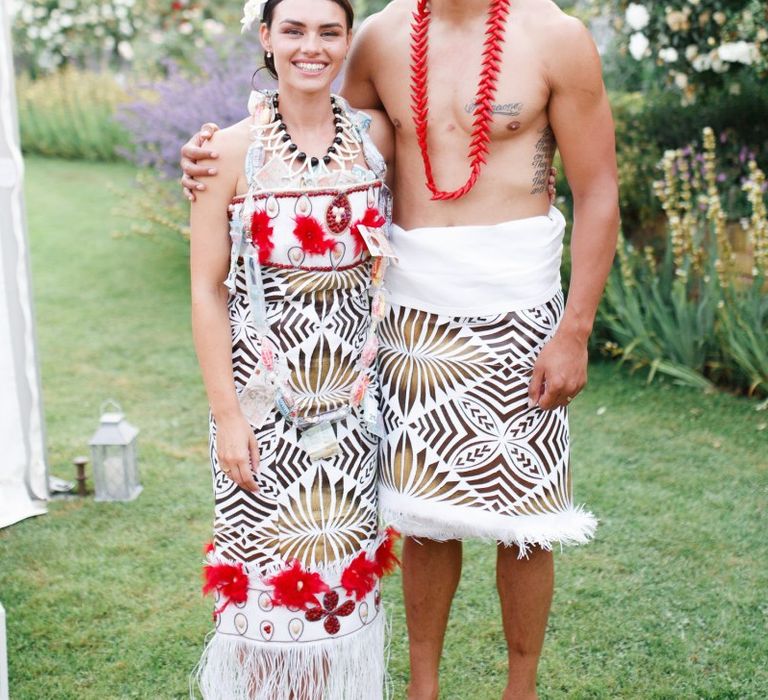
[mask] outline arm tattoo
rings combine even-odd
[[[553,131],[548,124],[544,129],[539,132],[541,135],[535,146],[535,151],[533,159],[531,163],[534,169],[532,188],[530,194],[540,194],[547,191],[549,173],[554,155],[556,145]]]
[[[510,102],[512,103],[496,104],[492,105],[492,113],[508,116],[518,116],[522,113],[523,106],[523,102]],[[473,114],[478,106],[476,102],[471,102],[465,105],[465,112],[468,114]]]

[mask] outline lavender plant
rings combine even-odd
[[[224,127],[247,117],[247,100],[253,85],[254,73],[259,64],[260,54],[253,39],[242,38],[227,43],[227,53],[220,53],[211,48],[202,50],[199,55],[199,72],[191,74],[174,61],[165,62],[165,78],[137,85],[131,92],[132,99],[119,107],[116,119],[129,133],[133,147],[124,150],[124,155],[139,166],[154,169],[158,175],[169,178],[178,176],[179,147],[205,122],[214,122]],[[262,72],[255,76],[256,86],[263,86],[270,79]]]
[[[135,86],[131,91],[129,100],[120,106],[115,120],[129,133],[131,147],[123,149],[122,154],[143,169],[138,176],[134,196],[126,201],[122,212],[130,221],[130,232],[142,235],[153,235],[161,231],[187,236],[187,205],[178,182],[180,146],[206,122],[214,122],[223,127],[247,117],[247,103],[251,88],[269,86],[270,80],[264,71],[254,74],[261,60],[261,52],[253,37],[228,38],[221,43],[227,49],[225,53],[209,48],[198,53],[198,66],[193,72],[173,60],[165,62],[163,78]]]

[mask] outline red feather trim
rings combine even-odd
[[[341,584],[344,588],[348,596],[354,595],[357,601],[361,601],[368,593],[374,589],[378,576],[378,566],[376,562],[370,560],[367,556],[365,552],[362,552],[346,567],[341,576]]]
[[[251,221],[251,235],[252,243],[259,249],[259,259],[261,264],[268,264],[274,246],[272,239],[273,234],[272,221],[266,212],[257,208],[253,214]]]
[[[203,550],[206,555],[214,552],[215,551],[215,547],[214,542],[210,541],[206,543],[205,542],[204,548]]]
[[[336,241],[326,235],[321,223],[315,217],[298,215],[295,220],[296,224],[294,229],[294,233],[300,242],[302,250],[309,254],[316,254],[320,255],[328,253],[334,248]]]
[[[298,608],[305,611],[311,606],[319,606],[318,594],[330,591],[329,586],[324,582],[319,574],[305,571],[298,560],[294,560],[290,567],[278,573],[266,580],[267,584],[273,586],[272,601],[274,605]]]
[[[400,535],[394,528],[388,527],[384,538],[375,553],[375,562],[377,575],[380,577],[393,573],[400,564],[400,562],[396,555],[394,550],[395,544]]]
[[[368,207],[362,218],[354,222],[350,227],[355,246],[355,256],[360,256],[366,246],[365,242],[357,226],[362,225],[371,228],[380,228],[386,224],[386,220],[376,208]]]
[[[217,590],[225,600],[223,606],[216,611],[217,614],[224,610],[230,603],[246,603],[248,596],[248,576],[241,563],[233,564],[220,563],[206,565],[203,570],[205,582],[203,586],[203,593],[207,594]]]

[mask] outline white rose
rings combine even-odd
[[[717,53],[720,60],[730,63],[741,63],[749,66],[753,61],[755,57],[755,45],[742,40],[737,42],[728,42],[723,44],[718,48]]]
[[[698,45],[692,44],[686,47],[685,51],[685,55],[686,59],[690,62],[698,55]]]
[[[717,73],[723,73],[729,70],[730,65],[726,62],[721,59],[716,51],[713,53],[711,65],[712,70]]]
[[[633,58],[638,61],[644,57],[649,46],[649,41],[645,35],[640,32],[636,32],[630,36],[629,51]]]
[[[709,54],[701,54],[696,56],[692,62],[692,66],[696,72],[702,72],[708,70],[712,66],[712,61]]]
[[[672,47],[667,47],[659,50],[659,57],[663,62],[668,63],[675,63],[678,59],[678,53],[676,49]]]
[[[185,21],[180,24],[178,28],[179,33],[183,35],[188,35],[192,34],[194,30],[194,26],[189,22]]]
[[[635,31],[639,31],[645,28],[649,24],[650,15],[647,9],[644,5],[636,3],[630,3],[627,8],[625,15],[625,19],[630,28]]]
[[[203,29],[204,33],[208,36],[214,36],[221,35],[225,30],[224,24],[212,19],[207,19],[203,21]]]
[[[264,5],[266,4],[266,0],[248,0],[245,5],[244,10],[244,15],[241,21],[243,33],[249,30],[261,21]]]
[[[126,41],[120,41],[117,46],[117,50],[119,54],[124,60],[129,61],[133,60],[134,56],[134,52],[132,47],[130,43]]]
[[[688,85],[688,77],[684,73],[676,72],[674,75],[674,80],[675,84],[679,89],[684,90]]]

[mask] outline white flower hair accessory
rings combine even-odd
[[[250,30],[254,25],[260,23],[263,15],[264,8],[266,4],[267,0],[248,0],[244,7],[244,15],[241,21],[243,33]]]

